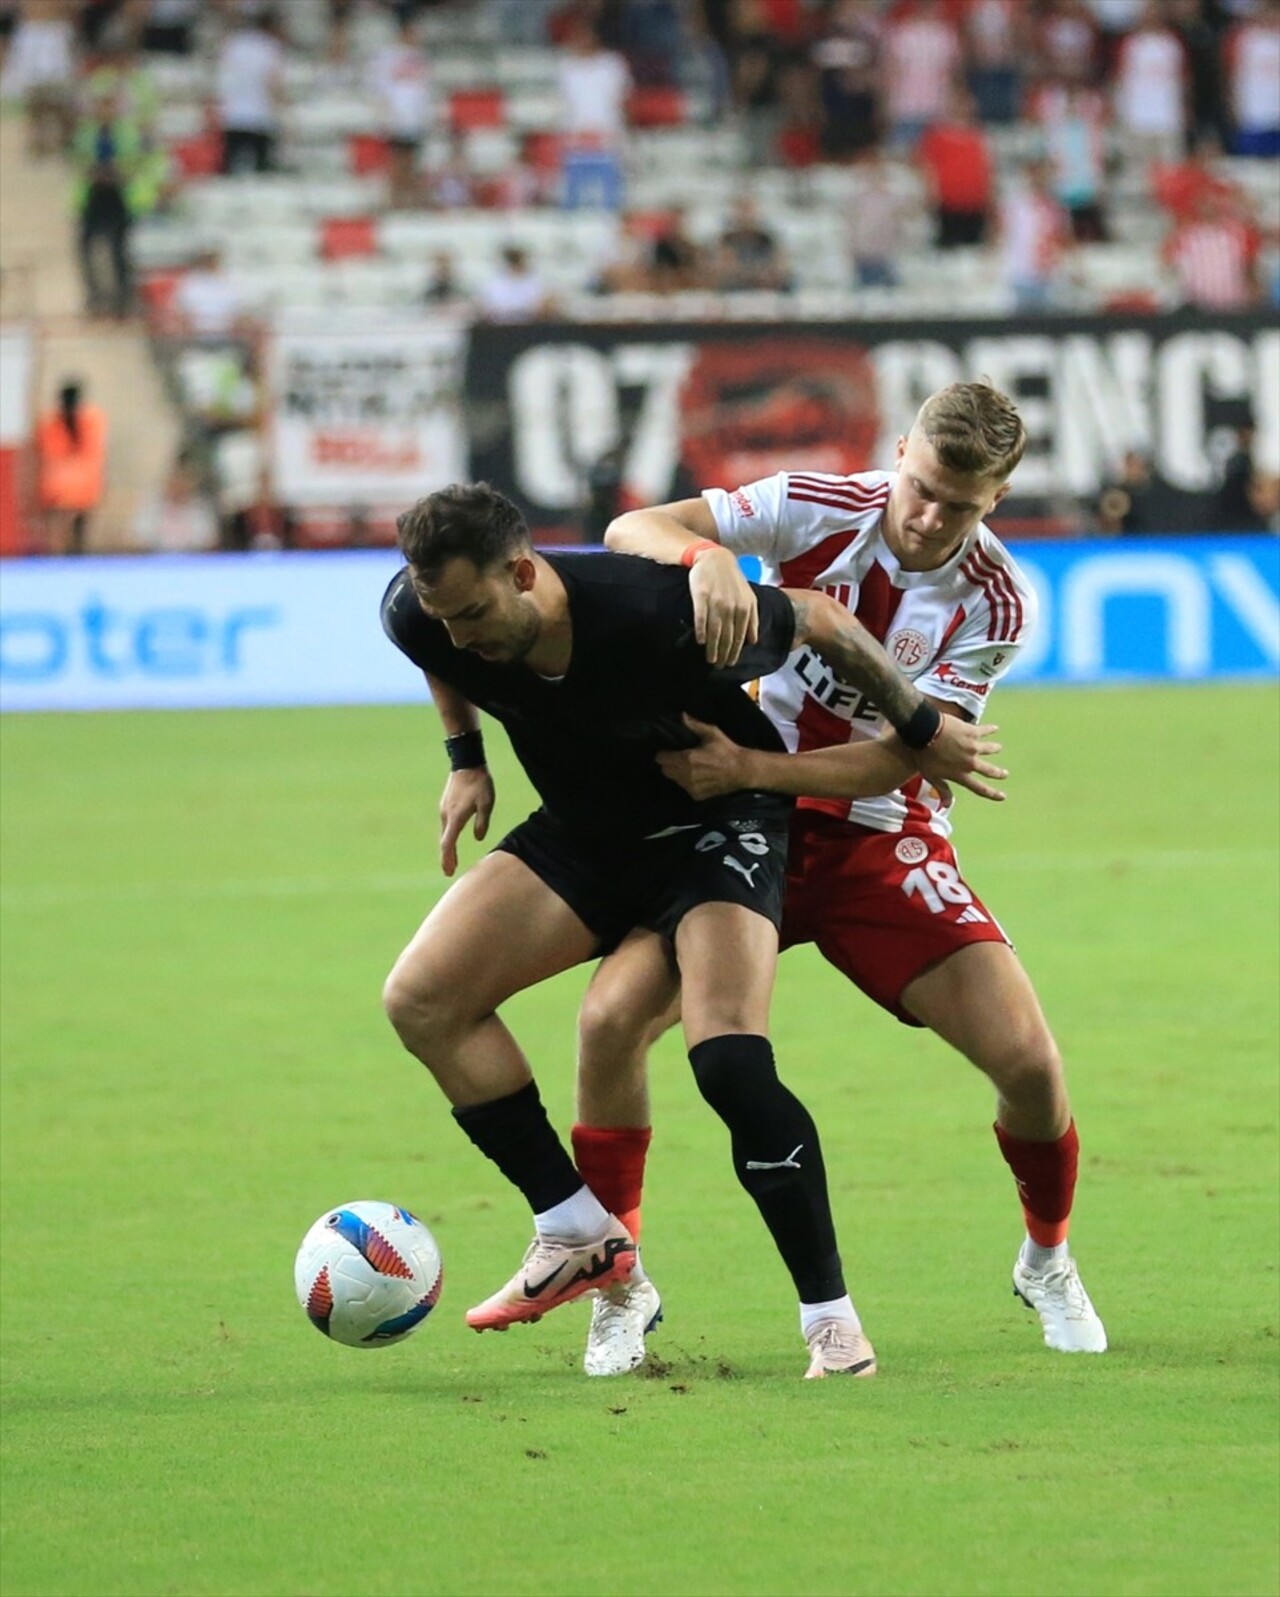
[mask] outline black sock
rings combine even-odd
[[[523,1193],[535,1215],[549,1209],[575,1194],[584,1182],[549,1121],[534,1081],[504,1098],[452,1110],[455,1119],[477,1147],[496,1164],[507,1179]]]
[[[730,1129],[733,1161],[737,1177],[756,1204],[793,1279],[801,1302],[826,1302],[846,1293],[828,1197],[825,1171],[816,1125],[803,1105],[777,1077],[771,1044],[764,1036],[726,1035],[706,1040],[689,1051],[689,1058],[701,1093]]]

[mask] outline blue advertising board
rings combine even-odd
[[[0,568],[0,710],[21,711],[383,703],[422,700],[424,683],[381,632],[378,601],[399,560],[394,550],[352,552],[9,561]],[[1011,547],[1041,597],[1040,626],[1011,679],[1039,683],[1275,677],[1280,668],[1280,543],[1268,537],[1188,537],[1107,542],[1032,542]]]

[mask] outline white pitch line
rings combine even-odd
[[[446,880],[440,873],[398,873],[346,876],[321,876],[109,884],[32,884],[0,891],[0,908],[11,910],[54,908],[89,902],[152,902],[187,899],[280,899],[378,893],[411,892],[422,896],[445,885]],[[1114,851],[1094,855],[1060,852],[995,854],[981,862],[980,871],[1071,873],[1086,871],[1103,874],[1119,869],[1174,871],[1252,868],[1280,861],[1280,850],[1262,848]]]

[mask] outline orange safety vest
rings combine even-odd
[[[60,410],[49,411],[40,420],[37,430],[37,449],[39,465],[39,499],[42,508],[81,511],[93,509],[101,500],[104,490],[107,427],[105,412],[91,404],[82,404],[77,413],[78,439],[73,440]]]

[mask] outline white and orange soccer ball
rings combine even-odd
[[[295,1261],[295,1285],[299,1302],[313,1324],[328,1337],[347,1346],[373,1348],[404,1340],[425,1321],[438,1299],[443,1279],[440,1251],[429,1229],[409,1211],[387,1202],[359,1200],[333,1208],[320,1217],[304,1236]]]

